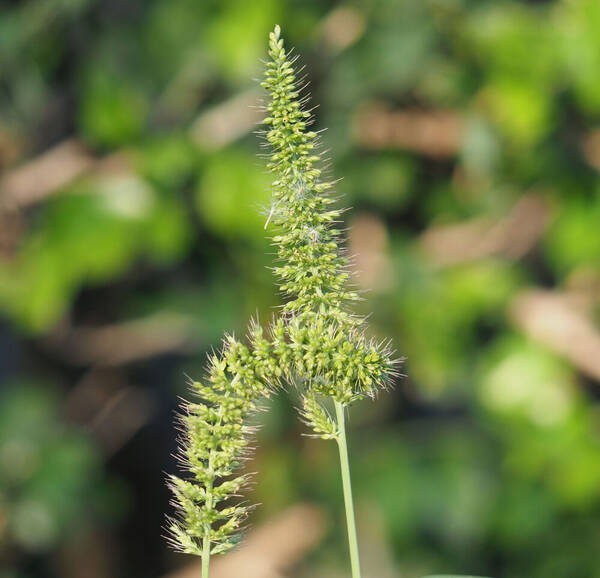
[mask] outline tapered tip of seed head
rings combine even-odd
[[[274,28],[274,33],[273,31],[274,39],[277,40],[278,40],[280,36],[281,30],[280,26],[277,23]]]

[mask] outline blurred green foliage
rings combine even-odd
[[[103,494],[107,488],[97,450],[88,438],[62,421],[59,412],[59,396],[47,388],[19,383],[12,386],[2,393],[0,408],[0,511],[3,558],[11,559],[10,549],[14,547],[29,553],[45,552],[82,530],[88,517],[98,516],[101,506],[105,506]]]
[[[205,355],[225,329],[242,333],[248,315],[270,316],[278,301],[269,269],[273,253],[263,229],[269,181],[257,152],[254,78],[260,78],[267,34],[277,21],[305,65],[315,105],[316,124],[333,159],[331,174],[348,206],[349,248],[357,254],[358,284],[367,291],[374,334],[392,337],[409,375],[376,403],[352,412],[350,440],[359,519],[372,511],[397,574],[409,577],[444,571],[516,578],[600,575],[596,546],[600,532],[600,464],[598,342],[600,271],[600,4],[595,0],[371,0],[364,2],[194,0],[106,1],[28,0],[0,5],[0,312],[0,387],[43,380],[49,387],[12,387],[0,399],[0,536],[11,576],[55,576],[59,557],[82,524],[94,525],[93,498],[112,472],[140,491],[135,499],[158,520],[166,508],[167,492],[149,501],[147,492],[161,484],[162,470],[170,470],[171,408],[186,385],[182,374],[201,375]],[[256,522],[298,500],[314,499],[342,523],[334,449],[301,437],[292,393],[275,401],[262,430],[255,468],[261,472],[253,499],[263,503]],[[60,408],[69,392],[78,392],[98,368],[139,389],[164,410],[142,423],[111,460],[100,436],[83,435],[91,416],[66,417]],[[160,545],[160,522],[130,533],[126,522],[115,526],[114,576],[159,576],[174,562]],[[53,172],[37,173],[25,188],[11,185],[15,171],[31,171],[35,159],[69,138],[83,144],[88,165],[52,187]],[[77,330],[120,326],[161,312],[187,321],[158,332],[126,333],[109,353]],[[306,563],[306,576],[326,576],[343,566],[345,542],[330,535]],[[557,297],[538,317],[518,305],[526,298]],[[135,539],[147,550],[150,533],[156,536],[153,558],[136,554]],[[142,449],[154,444],[157,430],[165,447],[151,455]],[[94,409],[109,416],[113,405]],[[126,422],[139,423],[133,408]]]

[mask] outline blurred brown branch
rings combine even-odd
[[[213,150],[225,147],[253,130],[262,119],[262,112],[255,106],[262,94],[261,89],[253,87],[232,97],[228,100],[200,114],[190,127],[190,134],[192,139],[196,144],[208,149]]]
[[[356,43],[363,36],[365,29],[365,18],[363,14],[354,7],[348,6],[341,6],[332,10],[320,23],[320,35],[330,50],[337,53],[342,51]]]
[[[353,221],[349,230],[349,245],[350,253],[355,256],[353,260],[357,283],[363,288],[371,290],[378,290],[389,287],[392,281],[390,273],[391,269],[389,261],[389,247],[387,231],[382,220],[374,215],[360,214]]]
[[[82,378],[69,393],[65,401],[64,411],[69,420],[81,424],[89,431],[102,449],[105,456],[113,455],[132,438],[139,429],[149,422],[156,410],[156,401],[148,390],[130,385],[125,380],[124,376],[117,372],[93,369]]]
[[[374,102],[365,105],[356,112],[354,119],[354,132],[355,140],[362,146],[369,149],[404,149],[435,158],[445,158],[455,156],[459,148],[464,130],[463,121],[457,112],[449,110],[432,110],[428,111],[415,109],[398,110],[392,111],[383,103]]]
[[[45,199],[85,174],[92,172],[102,175],[127,172],[131,170],[129,154],[126,150],[116,152],[104,157],[98,157],[89,152],[83,143],[75,139],[68,139],[54,146],[38,156],[7,172],[0,180],[0,213],[14,215],[18,212]]]
[[[283,578],[286,571],[302,560],[307,553],[323,539],[327,528],[327,520],[321,509],[309,504],[298,504],[289,508],[270,521],[258,526],[249,533],[242,547],[221,558],[216,558],[211,563],[211,578]],[[198,578],[201,573],[201,564],[199,560],[180,571],[170,574],[165,578]]]
[[[519,294],[514,300],[510,309],[510,315],[515,324],[529,336],[567,359],[584,374],[600,382],[600,332],[581,305],[577,297],[555,291],[531,290]]]
[[[0,179],[0,211],[12,214],[41,201],[72,182],[79,177],[93,170],[101,173],[131,170],[127,151],[118,151],[104,158],[100,158],[91,153],[82,142],[75,138],[71,138],[57,144],[39,155],[8,171]],[[249,133],[257,124],[262,116],[255,105],[260,95],[259,89],[253,88],[236,95],[229,100],[201,114],[191,125],[190,132],[192,139],[196,144],[212,149],[222,148]]]
[[[158,314],[146,318],[98,327],[72,327],[65,322],[44,338],[43,345],[69,363],[98,366],[114,366],[133,362],[173,351],[184,352],[189,351],[193,344],[191,322],[184,317],[171,314]]]
[[[5,209],[22,209],[43,199],[56,190],[64,186],[91,168],[95,164],[95,159],[79,140],[70,139],[60,143],[49,149],[40,155],[9,171],[0,180],[0,199],[1,207]]]
[[[600,171],[600,129],[595,129],[584,135],[581,146],[585,158],[590,165]]]
[[[524,196],[517,202],[507,216],[495,222],[488,218],[478,218],[463,222],[431,227],[422,234],[420,242],[427,256],[438,265],[447,266],[471,261],[494,255],[500,255],[513,259],[517,259],[528,253],[534,246],[550,222],[550,210],[545,200],[539,195],[531,193]]]

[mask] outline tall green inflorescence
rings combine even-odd
[[[278,264],[273,268],[286,303],[275,328],[286,333],[294,354],[294,371],[306,379],[307,391],[330,397],[345,405],[364,397],[374,395],[379,388],[384,387],[396,370],[389,349],[364,338],[365,319],[352,313],[351,306],[360,299],[357,293],[349,288],[348,259],[342,255],[339,224],[342,211],[332,195],[333,183],[321,179],[318,134],[310,130],[311,114],[303,109],[308,98],[302,98],[294,70],[280,38],[280,30],[277,26],[270,36],[269,57],[265,81],[261,84],[270,93],[270,101],[266,109],[268,115],[264,122],[269,128],[265,137],[272,150],[268,167],[275,177],[272,187],[272,202],[267,224],[272,223],[279,229],[272,239],[277,248]]]
[[[300,95],[302,91],[277,26],[270,36],[266,78],[262,85],[269,93],[266,139],[272,150],[268,167],[274,176],[271,207],[267,224],[272,223],[279,229],[273,239],[278,251],[278,263],[274,270],[285,300],[282,316],[275,322],[276,351],[283,359],[287,377],[303,387],[302,417],[322,439],[335,439],[338,443],[347,518],[352,571],[354,578],[360,577],[357,540],[352,500],[345,428],[345,407],[364,397],[373,397],[379,389],[386,387],[397,371],[397,362],[392,359],[389,346],[365,338],[365,319],[354,314],[350,308],[359,300],[358,294],[349,288],[348,259],[342,255],[339,225],[341,213],[332,194],[333,183],[323,180],[319,167],[318,134],[310,129],[311,114],[303,108],[308,100]],[[326,409],[331,400],[335,411],[335,417]]]
[[[247,345],[227,336],[221,354],[210,356],[207,380],[192,385],[195,402],[186,404],[182,418],[181,463],[190,474],[185,479],[171,475],[170,484],[179,516],[168,525],[172,541],[181,551],[202,556],[202,578],[208,578],[210,555],[226,552],[239,541],[239,529],[248,515],[248,506],[226,502],[239,493],[247,481],[247,475],[237,473],[240,464],[247,454],[249,438],[253,430],[249,422],[262,398],[283,380],[298,386],[303,396],[302,417],[318,437],[336,440],[339,450],[353,578],[360,577],[345,428],[345,408],[357,400],[375,395],[395,375],[397,364],[391,357],[389,347],[365,338],[365,319],[352,313],[351,306],[359,300],[358,294],[349,288],[348,260],[342,255],[339,225],[341,213],[332,194],[332,183],[322,179],[317,134],[308,128],[313,118],[304,108],[307,98],[302,98],[294,70],[276,26],[270,37],[266,78],[262,85],[269,93],[265,136],[272,152],[267,166],[274,176],[271,206],[265,228],[271,224],[278,229],[272,240],[277,249],[278,261],[274,269],[284,300],[282,311],[272,324],[267,337],[258,323],[252,323]]]

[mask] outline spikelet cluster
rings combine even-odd
[[[248,481],[248,476],[236,474],[249,449],[249,441],[254,429],[249,423],[249,418],[257,411],[261,398],[268,396],[273,383],[281,373],[271,352],[272,346],[264,336],[261,326],[254,322],[251,327],[248,347],[229,335],[225,339],[221,355],[210,355],[206,383],[192,382],[193,402],[186,403],[181,419],[182,427],[179,460],[190,475],[185,479],[170,475],[169,482],[178,514],[176,519],[170,521],[169,530],[172,546],[183,552],[197,555],[225,553],[239,541],[240,531],[249,511],[249,506],[242,504],[229,504],[227,500],[238,495]]]
[[[271,150],[268,167],[274,176],[272,187],[272,201],[269,221],[275,224],[277,231],[272,240],[277,249],[278,261],[274,269],[285,303],[282,316],[276,323],[275,334],[291,348],[284,366],[301,378],[310,394],[304,401],[304,417],[318,433],[320,427],[314,410],[315,394],[333,399],[345,405],[366,396],[373,396],[379,388],[385,387],[397,369],[388,345],[376,343],[365,338],[365,319],[352,314],[352,307],[359,299],[358,293],[349,287],[348,259],[343,255],[340,226],[341,212],[332,193],[333,183],[322,178],[319,150],[319,134],[309,129],[312,122],[311,113],[304,109],[308,99],[301,96],[302,87],[280,36],[280,30],[277,26],[269,38],[269,60],[263,86],[269,92],[270,100],[266,108],[266,140]]]

